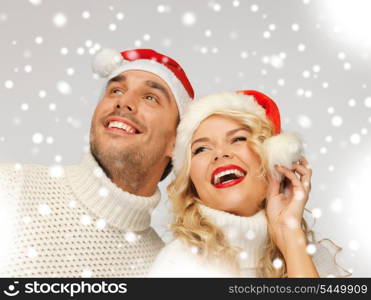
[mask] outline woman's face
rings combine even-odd
[[[190,177],[202,202],[209,207],[242,216],[250,216],[256,213],[260,209],[259,205],[266,195],[266,182],[263,176],[260,176],[260,157],[252,150],[248,144],[250,134],[247,127],[226,116],[213,115],[204,120],[195,132],[192,138],[191,147],[192,154],[190,170]]]

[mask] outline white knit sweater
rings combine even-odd
[[[116,186],[104,173],[90,153],[87,153],[80,164],[63,167],[49,167],[38,165],[0,164],[0,231],[2,244],[0,248],[0,276],[34,277],[137,277],[145,275],[157,254],[163,245],[162,241],[150,225],[151,212],[160,200],[159,188],[152,197],[140,197],[124,191]]]
[[[243,217],[217,210],[211,208],[200,204],[199,207],[202,215],[221,229],[227,240],[231,245],[240,249],[239,257],[240,273],[234,273],[218,265],[207,262],[197,254],[197,249],[188,245],[183,241],[179,239],[174,240],[163,248],[156,259],[147,277],[235,277],[239,276],[248,277],[256,277],[259,265],[259,261],[262,255],[267,239],[267,223],[265,211],[261,210],[251,217]],[[340,277],[347,275],[347,273],[335,263],[334,256],[337,250],[332,244],[320,243],[315,244],[316,252],[312,257],[314,262],[321,277],[333,276]]]

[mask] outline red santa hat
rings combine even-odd
[[[191,84],[188,79],[186,74],[179,64],[176,61],[169,57],[159,53],[151,49],[137,49],[122,51],[121,53],[111,49],[104,49],[99,53],[97,54],[93,62],[93,71],[102,77],[108,80],[127,70],[139,70],[151,72],[164,80],[170,88],[176,100],[180,116],[182,114],[185,106],[190,100],[194,98],[194,92]]]
[[[178,127],[176,144],[174,150],[173,159],[174,170],[177,174],[186,160],[187,150],[190,144],[193,134],[197,129],[202,121],[213,114],[226,109],[253,114],[270,121],[273,126],[273,135],[265,140],[263,144],[264,150],[268,160],[268,168],[271,173],[278,175],[274,167],[275,164],[282,165],[291,168],[292,163],[298,160],[303,153],[303,147],[302,142],[297,134],[288,132],[281,132],[281,126],[279,109],[274,101],[266,95],[260,92],[251,90],[240,91],[211,95],[195,101],[189,105]]]

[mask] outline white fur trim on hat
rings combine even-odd
[[[298,161],[303,154],[304,150],[302,142],[298,134],[291,132],[286,132],[273,136],[265,140],[263,144],[268,161],[268,168],[271,174],[279,178],[281,177],[274,167],[275,165],[279,165],[284,166],[290,169],[292,168],[292,163]]]
[[[186,90],[181,82],[170,69],[165,66],[164,65],[153,60],[145,59],[139,59],[131,61],[124,60],[121,55],[121,54],[114,50],[110,49],[103,49],[95,58],[93,64],[93,71],[102,77],[106,77],[108,80],[127,70],[140,70],[150,72],[158,76],[165,81],[171,90],[176,101],[179,112],[179,116],[183,114],[185,105],[191,100]],[[118,62],[117,56],[119,54],[119,60]]]
[[[123,60],[121,53],[120,53],[113,49],[107,49],[104,49],[97,54],[94,58],[92,66],[94,73],[97,73],[101,78],[108,77],[115,70],[119,68]]]
[[[187,108],[185,113],[177,129],[177,137],[175,147],[173,153],[173,162],[175,174],[179,172],[186,160],[186,156],[194,133],[199,126],[201,122],[211,115],[218,112],[226,109],[241,112],[252,113],[262,118],[266,118],[265,109],[258,104],[253,96],[240,94],[233,92],[207,96],[198,100],[193,101]],[[283,133],[270,137],[264,143],[264,148],[268,156],[269,170],[275,174],[274,165],[277,164],[283,165],[291,168],[291,163],[298,160],[302,154],[303,148],[300,138],[296,135],[291,133]]]

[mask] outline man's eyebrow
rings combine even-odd
[[[230,136],[237,132],[241,130],[245,131],[250,132],[249,128],[243,127],[235,129],[234,129],[227,132],[226,135],[226,136]],[[193,144],[200,142],[207,142],[211,140],[207,137],[201,137],[203,138],[196,139],[196,140],[192,142],[191,146],[192,148]]]
[[[169,103],[170,101],[170,95],[167,89],[162,85],[156,82],[149,80],[147,80],[146,83],[146,85],[152,88],[157,89],[163,93],[166,97]]]
[[[112,82],[121,82],[126,81],[126,77],[124,75],[120,74],[112,78],[108,81],[106,86],[108,87]]]

